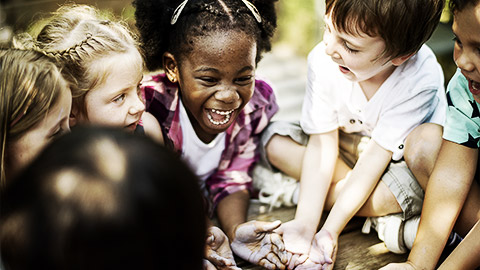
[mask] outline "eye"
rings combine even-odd
[[[356,50],[349,47],[345,41],[342,42],[344,48],[348,51],[346,52],[353,53],[358,53],[359,51],[360,50]]]
[[[250,84],[253,80],[254,76],[250,75],[246,76],[244,76],[236,79],[235,82],[241,84],[241,85],[245,85]]]
[[[205,76],[203,77],[198,77],[197,79],[201,81],[203,85],[211,86],[215,85],[218,81],[216,78],[212,77],[209,77]]]
[[[114,98],[113,101],[115,103],[119,103],[123,102],[125,98],[125,94],[123,93],[119,95]]]
[[[463,46],[461,42],[457,36],[454,36],[453,40],[455,43],[457,45],[461,48]]]

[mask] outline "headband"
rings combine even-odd
[[[174,25],[177,21],[181,13],[186,5],[188,1],[189,0],[184,0],[174,11],[171,20],[171,25]],[[252,13],[258,23],[261,23],[261,17],[257,9],[252,3],[247,0],[241,0]]]

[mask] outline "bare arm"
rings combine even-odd
[[[300,221],[309,227],[312,237],[315,233],[320,220],[324,205],[332,179],[338,154],[338,129],[334,131],[322,134],[311,135],[305,151],[300,184],[300,192],[298,204],[295,216],[295,219]]]
[[[475,173],[478,155],[478,149],[474,149],[462,146],[452,142],[444,140],[432,174],[427,185],[421,219],[418,233],[408,259],[410,263],[421,269],[431,269],[435,268],[450,233],[461,210],[471,186]]]
[[[474,269],[480,266],[480,256],[477,255],[480,254],[480,241],[477,239],[480,239],[480,222],[477,222],[473,228],[459,245],[442,264],[438,270],[461,269]]]
[[[249,200],[249,194],[247,190],[242,190],[227,196],[220,201],[217,206],[217,214],[220,222],[224,231],[227,235],[230,241],[233,241],[235,234],[236,227],[242,223],[246,222],[247,218],[247,212]]]
[[[368,198],[376,186],[378,182],[391,160],[392,153],[378,145],[374,140],[370,140],[365,150],[361,155],[343,189],[328,216],[323,228],[327,230],[332,236],[337,238],[346,225],[362,206]]]
[[[163,145],[164,144],[164,140],[160,125],[159,124],[155,117],[151,114],[147,112],[143,112],[142,119],[145,131],[145,134],[149,136],[159,143]]]

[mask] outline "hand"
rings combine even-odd
[[[418,269],[409,262],[404,262],[406,263],[391,263],[379,269],[382,270],[413,270]]]
[[[234,259],[233,254],[230,248],[228,238],[222,230],[215,226],[211,226],[208,230],[205,248],[205,252],[206,260],[204,260],[204,270],[238,270],[241,269],[237,267]]]
[[[280,228],[275,231],[282,235],[285,245],[285,249],[289,252],[293,254],[297,254],[301,255],[304,254],[308,254],[312,243],[313,238],[315,234],[315,230],[310,231],[306,228],[304,223],[294,219],[281,225]]]
[[[338,243],[338,236],[333,237],[327,230],[321,229],[315,236],[309,255],[309,258],[312,262],[324,266],[319,269],[333,269],[334,262],[336,258],[337,247]]]
[[[288,260],[284,245],[281,236],[273,231],[280,226],[281,222],[280,221],[270,222],[262,222],[253,220],[239,225],[238,226],[235,231],[235,236],[231,244],[232,250],[241,258],[254,264],[262,266],[268,269],[285,269],[285,264]]]

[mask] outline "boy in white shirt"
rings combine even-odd
[[[434,54],[424,43],[430,37],[438,23],[444,4],[443,0],[414,0],[394,1],[372,0],[359,1],[347,0],[326,0],[326,26],[323,42],[313,49],[308,58],[309,65],[307,86],[300,127],[282,122],[273,123],[265,134],[266,153],[270,163],[285,173],[300,180],[300,192],[295,219],[281,226],[286,249],[294,255],[289,268],[304,263],[300,268],[315,263],[325,263],[332,268],[336,249],[338,236],[348,222],[355,214],[371,217],[400,213],[379,218],[369,218],[367,224],[372,223],[391,251],[401,253],[413,242],[423,201],[423,191],[421,187],[425,185],[434,162],[429,155],[439,150],[446,107],[443,74]],[[311,247],[324,208],[332,209],[322,230],[318,234]],[[414,227],[413,239],[405,239],[398,233],[404,230],[412,230],[408,226]],[[318,245],[323,241],[321,250]],[[412,226],[406,220],[412,220]]]

